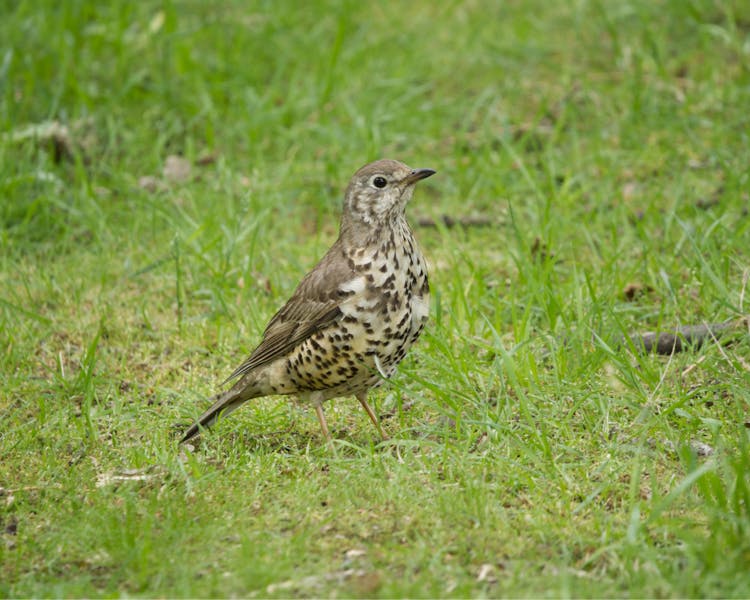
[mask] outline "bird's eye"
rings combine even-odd
[[[378,188],[382,189],[382,188],[386,187],[387,183],[387,181],[384,177],[380,176],[378,176],[373,179],[373,185]]]

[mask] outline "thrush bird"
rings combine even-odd
[[[239,378],[230,389],[215,396],[212,405],[185,433],[181,442],[189,440],[214,423],[220,415],[226,415],[247,401],[261,396],[294,394],[314,406],[324,435],[331,439],[322,404],[332,398],[351,395],[356,397],[379,432],[384,437],[379,421],[367,401],[367,392],[390,377],[410,347],[418,338],[428,317],[429,289],[426,263],[405,217],[405,209],[417,182],[434,174],[433,169],[412,169],[399,161],[383,159],[364,166],[354,174],[346,191],[338,239],[313,269],[302,280],[290,299],[271,319],[258,346],[224,383]]]

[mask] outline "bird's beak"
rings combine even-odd
[[[412,170],[403,180],[406,185],[410,185],[415,183],[418,181],[429,177],[436,173],[436,171],[432,169],[426,168]]]

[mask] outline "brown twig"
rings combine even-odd
[[[730,332],[750,328],[750,316],[739,319],[731,320],[720,323],[714,323],[698,325],[690,325],[678,327],[669,332],[648,332],[641,334],[633,334],[629,336],[630,341],[637,351],[645,353],[653,352],[663,355],[669,355],[691,349],[699,348],[702,344],[709,340],[718,339]]]
[[[471,216],[456,218],[449,215],[442,215],[438,218],[422,217],[417,219],[417,225],[421,227],[437,227],[438,223],[447,228],[451,228],[456,226],[469,227],[482,227],[494,225],[495,221],[487,217],[477,216],[471,217]]]

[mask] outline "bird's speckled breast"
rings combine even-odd
[[[342,315],[337,323],[319,332],[301,344],[289,359],[287,372],[303,390],[325,390],[325,398],[358,393],[381,384],[384,378],[389,377],[424,328],[429,313],[429,288],[426,263],[406,222],[402,221],[391,228],[381,230],[383,235],[368,246],[349,250],[346,258],[350,267],[357,275],[339,288],[342,299],[340,306]]]

